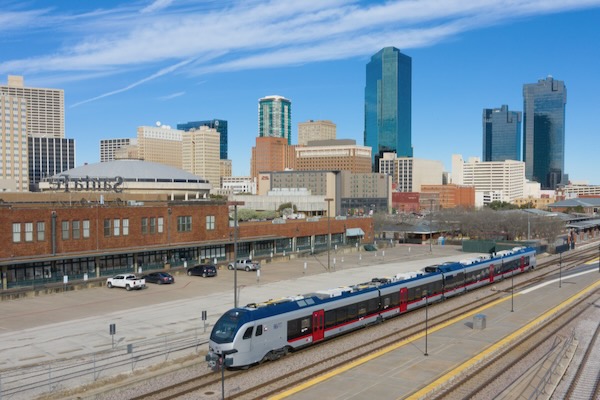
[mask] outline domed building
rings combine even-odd
[[[60,192],[88,194],[93,193],[103,193],[131,195],[152,195],[171,200],[182,199],[186,200],[193,199],[207,198],[212,185],[204,178],[176,168],[162,164],[140,160],[124,159],[92,164],[87,164],[61,173],[45,179],[40,182],[38,188],[42,192]]]

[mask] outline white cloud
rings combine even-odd
[[[142,13],[151,13],[169,7],[174,0],[155,0],[153,3],[139,11]]]
[[[159,100],[168,100],[185,95],[185,92],[178,92],[167,95],[159,97]]]
[[[210,72],[287,65],[368,55],[384,46],[393,45],[402,49],[428,46],[467,31],[524,17],[600,6],[600,0],[461,0],[352,1],[336,0],[307,0],[295,2],[281,1],[236,0],[224,1],[155,0],[141,10],[130,6],[106,10],[96,10],[78,15],[58,14],[47,15],[47,10],[35,10],[19,13],[21,22],[39,15],[45,16],[38,23],[54,33],[60,33],[59,46],[40,56],[0,62],[0,73],[15,71],[28,75],[48,72],[77,74],[108,73],[119,74],[134,68],[155,67],[159,72],[125,87],[77,104],[83,103],[128,90],[156,77],[179,70],[195,75]],[[166,62],[178,66],[175,70],[160,69]],[[0,21],[8,19],[7,14],[0,12]],[[63,20],[63,24],[49,23]],[[195,59],[194,64],[184,60]]]

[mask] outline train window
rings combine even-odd
[[[394,306],[398,306],[400,302],[399,300],[400,296],[401,295],[397,292],[396,292],[391,295],[391,305]]]
[[[368,306],[367,310],[369,314],[374,313],[379,310],[379,304],[378,299],[371,299],[369,300],[368,301]]]
[[[347,316],[349,320],[356,319],[358,311],[358,307],[357,304],[352,304],[348,306],[348,309]]]
[[[244,333],[243,337],[244,341],[246,339],[250,339],[252,337],[253,327],[248,327]]]
[[[263,325],[258,325],[256,328],[256,332],[255,336],[261,336],[263,332]]]
[[[358,304],[358,316],[360,317],[364,317],[367,313],[367,306],[366,302],[362,302]]]
[[[390,307],[391,301],[390,296],[385,296],[383,299],[383,308],[386,309]]]
[[[336,310],[336,320],[337,324],[341,324],[345,322],[346,322],[347,312],[346,308],[345,307],[341,307]]]
[[[301,320],[301,333],[303,333],[309,330],[311,326],[311,319],[308,317]]]
[[[334,326],[336,322],[336,314],[335,310],[330,310],[325,312],[325,327],[328,328]]]

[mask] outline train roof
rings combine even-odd
[[[370,281],[361,283],[302,294],[264,301],[259,303],[251,303],[235,310],[246,313],[253,313],[254,317],[259,318],[288,312],[317,304],[321,304],[341,298],[345,298],[386,287],[395,285],[399,282],[410,282],[443,273],[447,273],[495,259],[499,259],[533,250],[525,247],[516,247],[510,250],[500,251],[489,255],[458,261],[451,261],[425,267],[423,271],[417,271],[400,273],[390,277],[374,278]]]

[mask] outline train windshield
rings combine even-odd
[[[224,314],[216,323],[211,333],[210,339],[216,343],[226,343],[233,342],[235,335],[239,328],[245,321],[245,312],[238,309],[233,309]]]

